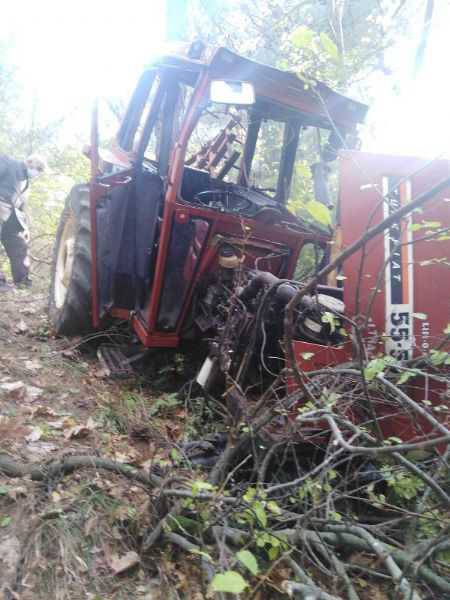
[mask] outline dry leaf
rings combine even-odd
[[[79,425],[70,428],[65,431],[64,435],[66,439],[78,439],[87,437],[90,434],[91,430],[87,426],[83,425]]]
[[[24,400],[31,403],[38,399],[38,398],[42,396],[44,390],[38,387],[25,385],[25,389]]]
[[[22,381],[16,381],[14,382],[8,382],[0,384],[0,389],[4,390],[4,391],[9,393],[12,392],[22,389],[25,385]]]
[[[26,360],[24,364],[26,370],[30,371],[31,373],[35,373],[42,369],[42,365],[38,360],[34,359],[30,360]]]
[[[21,554],[20,555],[21,545],[19,539],[14,536],[6,537],[0,540],[0,564],[1,565],[2,578],[11,576],[15,571],[19,562]]]
[[[88,572],[88,567],[85,561],[80,557],[75,555],[75,558],[78,562],[80,566],[80,570],[85,573]]]
[[[21,319],[16,325],[14,329],[15,332],[21,334],[23,334],[27,332],[29,328],[23,319]]]
[[[7,496],[13,500],[15,501],[19,498],[22,497],[26,497],[28,493],[27,488],[24,486],[17,486],[12,488],[8,489]]]
[[[58,430],[74,428],[76,427],[76,420],[71,416],[66,416],[62,418],[54,421],[48,422],[48,425],[54,429],[58,429]]]
[[[31,431],[24,439],[28,442],[35,442],[39,440],[41,438],[42,434],[42,430],[38,427],[34,427]]]
[[[137,451],[136,451],[131,447],[125,452],[114,452],[114,460],[120,463],[125,464],[139,464],[139,455]]]
[[[97,425],[95,421],[92,417],[89,417],[86,423],[86,427],[91,430],[92,430],[96,429]]]
[[[29,458],[30,462],[40,462],[47,457],[48,454],[57,450],[58,446],[50,442],[40,441],[38,441],[29,443],[28,450],[30,454]]]
[[[117,575],[123,573],[136,566],[140,563],[140,559],[138,553],[131,551],[120,557],[116,555],[112,555],[109,561],[110,566],[114,574]]]
[[[37,405],[33,407],[26,410],[28,411],[32,418],[37,417],[56,417],[57,413],[51,408],[43,405]]]
[[[94,530],[98,523],[98,517],[96,516],[91,516],[85,524],[84,528],[84,532],[86,536],[89,536],[93,530]]]

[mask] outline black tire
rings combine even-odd
[[[61,215],[56,235],[53,256],[48,310],[50,322],[54,332],[58,335],[72,336],[85,334],[92,330],[91,311],[91,233],[89,203],[89,190],[87,185],[78,185],[72,189],[67,199]]]

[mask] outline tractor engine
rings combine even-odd
[[[285,366],[285,358],[281,342],[285,334],[284,321],[286,306],[301,288],[301,283],[280,278],[267,271],[242,267],[240,256],[232,247],[221,247],[219,259],[220,268],[203,287],[194,304],[194,320],[203,338],[208,338],[210,352],[198,374],[197,382],[207,390],[219,383],[223,385],[227,379],[245,387],[267,385],[268,380],[275,378]],[[314,294],[305,295],[296,311],[293,340],[324,346],[340,346],[345,340],[342,319],[345,307],[341,297],[342,291],[338,288],[318,285]]]

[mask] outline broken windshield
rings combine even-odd
[[[212,178],[231,183],[243,185],[266,193],[271,196],[276,196],[278,176],[280,169],[285,122],[263,119],[252,110],[212,104],[204,110],[189,141],[185,165],[208,172]]]
[[[327,189],[327,180],[330,173],[330,157],[323,158],[328,148],[329,132],[312,127],[303,126],[297,113],[291,116],[268,102],[247,108],[210,103],[203,111],[189,140],[185,165],[208,173],[212,179],[243,186],[260,192],[288,206],[295,214],[300,214],[305,203],[316,200],[326,205],[333,204]]]

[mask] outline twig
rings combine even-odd
[[[450,178],[445,178],[426,192],[420,195],[407,204],[392,213],[378,224],[372,227],[356,241],[344,250],[303,287],[288,303],[285,312],[285,348],[289,362],[295,378],[296,382],[300,387],[304,386],[302,378],[296,363],[295,355],[292,341],[294,326],[294,320],[295,310],[304,296],[315,288],[319,282],[332,272],[341,264],[365,245],[369,241],[380,234],[394,223],[400,220],[415,209],[420,207],[438,194],[446,189],[450,186]]]
[[[162,482],[161,478],[153,474],[149,475],[128,465],[118,463],[112,460],[89,455],[76,455],[65,458],[60,461],[54,461],[44,465],[28,464],[14,460],[9,455],[0,455],[0,473],[12,478],[17,478],[29,476],[33,481],[45,481],[69,474],[79,469],[90,468],[107,470],[121,475],[129,479],[137,481],[148,487],[152,487],[159,486]]]

